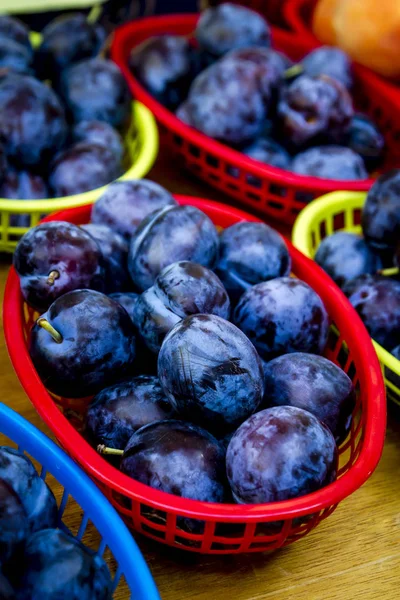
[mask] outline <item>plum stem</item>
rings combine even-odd
[[[302,74],[304,71],[304,69],[300,62],[287,69],[284,73],[284,75],[285,79],[289,79],[298,75]]]
[[[393,268],[389,268],[383,269],[378,271],[378,274],[389,277],[392,276],[399,274],[399,268],[397,267],[391,267]]]
[[[38,319],[37,324],[50,334],[55,342],[58,343],[62,343],[63,341],[62,335],[44,318],[42,317]]]
[[[125,453],[124,452],[123,450],[111,448],[106,446],[100,443],[97,447],[97,451],[99,454],[108,455],[112,455],[121,456]]]
[[[60,275],[58,271],[56,270],[52,270],[49,274],[47,281],[48,285],[52,286],[53,284],[54,286],[54,281],[60,277]]]

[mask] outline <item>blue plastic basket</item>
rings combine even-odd
[[[36,428],[8,407],[0,402],[0,432],[30,456],[35,464],[41,466],[40,475],[52,487],[50,476],[51,474],[60,485],[62,490],[57,486],[56,497],[62,492],[59,505],[59,526],[79,540],[83,539],[90,521],[96,529],[99,536],[99,544],[95,549],[100,556],[110,552],[112,556],[108,562],[115,563],[114,592],[125,584],[123,578],[130,592],[130,598],[134,600],[160,600],[160,595],[147,565],[133,537],[114,509],[96,486],[82,470],[54,443]],[[80,506],[79,523],[75,523],[77,531],[75,535],[66,522],[65,515],[72,509],[76,518],[76,505]],[[8,443],[8,440],[1,439],[1,444]]]

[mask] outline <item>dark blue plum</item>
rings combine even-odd
[[[3,182],[0,188],[0,197],[3,198],[23,200],[36,200],[47,199],[49,196],[49,191],[45,180],[38,174],[24,170],[19,170],[9,167]],[[18,227],[29,227],[31,222],[30,214],[14,214],[10,216],[10,225]]]
[[[12,487],[13,490],[20,500],[24,508],[29,531],[34,532],[45,528],[57,526],[58,516],[58,510],[55,498],[52,492],[45,482],[40,478],[31,461],[23,454],[13,448],[5,447],[0,447],[0,479]]]
[[[64,100],[70,116],[75,122],[93,120],[104,121],[115,127],[122,127],[128,123],[131,112],[131,104],[132,98],[127,84],[118,66],[111,61],[99,58],[90,58],[73,65],[63,71],[61,78],[60,92]]]
[[[1,574],[1,564],[9,561],[13,556],[22,546],[29,534],[29,525],[26,512],[20,499],[9,483],[0,478],[0,599],[4,599],[2,586],[6,587]]]
[[[345,52],[338,48],[327,46],[323,46],[314,50],[304,57],[300,63],[303,68],[305,73],[311,77],[326,75],[335,79],[342,83],[347,89],[351,89],[353,83],[352,62],[350,58]]]
[[[142,221],[131,240],[128,261],[128,267],[134,284],[143,291],[152,286],[160,272],[166,267],[178,261],[192,261],[213,269],[217,258],[219,243],[217,231],[214,225],[207,215],[195,207],[186,205],[187,206],[168,206],[152,213]]]
[[[231,145],[242,145],[250,142],[261,133],[263,124],[266,118],[266,107],[258,77],[258,66],[249,62],[227,58],[212,65],[198,75],[191,86],[187,100],[179,107],[176,114],[184,122],[210,137]]]
[[[251,9],[228,2],[226,2],[214,7],[210,7],[203,11],[197,23],[195,35],[201,49],[216,59],[234,49],[251,47],[255,46],[270,47],[271,43],[271,38],[269,26],[263,17]]]
[[[14,591],[6,578],[0,573],[0,598],[3,600],[16,600],[16,597]]]
[[[325,238],[321,243],[315,255],[315,260],[332,278],[337,284],[341,287],[350,280],[363,274],[373,274],[383,267],[379,256],[366,242],[361,236],[349,232],[339,231]]]
[[[81,142],[103,146],[107,148],[111,151],[117,162],[121,163],[124,153],[124,142],[122,137],[117,130],[107,123],[103,121],[91,120],[93,121],[82,121],[74,125],[71,132],[74,143],[79,143]]]
[[[70,600],[112,600],[112,581],[110,573],[106,564],[102,557],[87,548],[77,540],[60,530],[48,529],[36,533],[29,538],[26,545],[22,572],[18,590],[18,600],[59,600],[64,597]]]
[[[227,493],[224,456],[225,452],[220,443],[208,432],[195,425],[176,420],[166,420],[143,427],[130,438],[121,461],[121,471],[136,480],[153,488],[185,498],[209,502],[222,502],[226,499]]]
[[[169,109],[175,110],[186,97],[191,83],[196,75],[200,72],[201,62],[198,50],[194,47],[188,38],[181,36],[163,35],[150,38],[132,49],[129,59],[129,67],[134,75],[150,94]]]
[[[95,445],[103,444],[108,447],[119,449],[124,449],[134,432],[144,426],[154,422],[172,418],[175,412],[163,391],[157,377],[143,375],[128,380],[105,389],[95,396],[89,406],[86,418],[86,432],[91,442]]]
[[[112,183],[93,205],[91,217],[92,222],[96,224],[105,224],[129,240],[136,231],[143,219],[156,210],[168,206],[175,206],[176,202],[170,193],[160,185],[149,180],[126,180]]]
[[[216,271],[228,292],[233,303],[236,304],[242,294],[252,286],[258,283],[272,279],[289,275],[291,268],[291,259],[284,240],[275,230],[263,223],[241,222],[225,229],[220,236],[220,251]]]
[[[400,282],[380,275],[362,275],[350,281],[344,286],[343,290],[349,300],[360,316],[373,339],[389,351],[397,345],[400,339]]]
[[[239,503],[263,503],[281,501],[306,495],[323,487],[335,480],[338,456],[335,440],[330,430],[309,412],[292,406],[278,406],[258,412],[243,423],[233,437],[228,447],[226,459],[228,477],[235,500]]]
[[[351,380],[345,372],[332,362],[321,356],[305,353],[291,353],[274,359],[265,365],[264,371],[265,379],[265,391],[263,405],[265,407],[288,405],[307,410],[328,426],[338,444],[346,438],[350,428],[352,415],[355,405],[355,391]]]
[[[119,292],[117,293],[113,293],[109,296],[119,303],[125,309],[132,320],[133,320],[133,313],[134,307],[140,295],[133,292]]]
[[[230,302],[227,292],[218,277],[210,270],[196,263],[184,261],[167,266],[158,276],[153,286],[141,294],[134,307],[134,322],[141,336],[148,348],[158,354],[165,336],[178,322],[187,316],[200,313],[207,314],[213,314],[228,320],[230,313]]]
[[[298,154],[293,160],[291,166],[291,170],[297,174],[325,179],[340,180],[363,180],[368,178],[368,174],[365,167],[363,159],[351,149],[340,146],[328,145],[315,147]]]
[[[303,282],[293,278],[283,277],[255,285],[243,294],[234,312],[234,322],[248,337],[253,343],[261,357],[267,361],[280,355],[295,352],[306,352],[321,354],[327,341],[329,322],[326,310],[320,297],[310,286]]]
[[[282,146],[272,139],[262,137],[257,139],[254,143],[243,150],[243,154],[251,158],[264,164],[283,169],[290,170],[291,158],[289,154]],[[249,181],[255,181],[256,178],[249,176]]]
[[[111,182],[122,175],[122,167],[116,156],[112,152],[112,150],[102,145],[92,143],[82,142],[70,147],[57,155],[51,165],[51,170],[49,176],[49,184],[55,197],[59,197],[70,196],[83,193],[103,186]]]
[[[11,71],[22,74],[32,74],[32,52],[24,46],[17,42],[9,38],[3,37],[0,33],[0,69],[8,69]]]
[[[382,162],[385,148],[385,140],[382,134],[377,127],[374,122],[365,115],[360,114],[356,114],[351,121],[350,127],[345,139],[347,146],[362,157],[368,171],[372,171],[379,167]]]
[[[362,213],[362,223],[363,233],[368,243],[379,249],[386,250],[394,250],[400,239],[400,169],[393,169],[379,177],[368,193],[367,198]]]
[[[96,55],[100,48],[102,40],[102,36],[99,33],[98,25],[93,24],[88,21],[86,15],[82,13],[69,13],[60,15],[50,22],[41,32],[42,38],[41,44],[37,51],[36,62],[37,66],[37,70],[41,77],[57,82],[62,71],[72,64],[82,60]]]
[[[28,167],[34,166],[44,169],[55,153],[63,147],[67,134],[67,127],[63,108],[57,96],[48,86],[32,77],[15,73],[11,73],[0,79],[0,136],[3,142],[7,155],[19,164]]]
[[[349,127],[354,113],[351,98],[345,87],[338,81],[327,76],[311,77],[307,75],[301,75],[286,87],[282,91],[281,97],[278,106],[279,127],[286,144],[293,149],[298,149],[309,144],[314,144],[321,140],[339,144]]]
[[[123,237],[106,225],[87,224],[81,227],[92,236],[96,241],[100,248],[104,263],[105,273],[105,289],[108,294],[130,290],[132,286],[127,267],[128,249],[128,245],[126,241]]]
[[[117,302],[101,293],[90,290],[76,290],[63,295],[54,302],[45,314],[41,316],[32,328],[29,347],[29,352],[36,369],[44,384],[51,392],[68,397],[85,397],[96,393],[102,389],[119,381],[131,373],[135,355],[135,332],[133,324],[125,309]],[[49,324],[53,329],[49,332]]]
[[[17,18],[2,14],[0,17],[0,35],[7,38],[12,40],[22,45],[29,50],[32,55],[33,51],[30,40],[30,33],[29,29],[26,24]]]
[[[165,393],[178,412],[190,420],[208,428],[220,437],[227,431],[234,429],[259,407],[264,390],[262,366],[258,355],[253,345],[240,330],[232,324],[214,315],[195,315],[186,318],[175,326],[165,338],[158,357],[158,374]]]
[[[39,311],[45,311],[54,300],[69,291],[81,288],[91,288],[103,291],[105,283],[105,277],[102,254],[96,241],[86,231],[71,223],[67,222],[53,221],[36,226],[24,234],[16,248],[13,259],[14,267],[19,275],[22,293],[26,302]]]

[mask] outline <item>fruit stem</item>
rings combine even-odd
[[[99,454],[108,455],[112,455],[121,456],[125,453],[124,452],[123,450],[106,447],[105,445],[101,444],[100,443],[97,447],[97,451]]]
[[[289,79],[298,75],[302,74],[304,71],[304,69],[300,62],[287,69],[284,73],[284,78]]]
[[[48,285],[52,286],[53,284],[54,286],[54,281],[60,277],[60,275],[58,271],[54,270],[52,270],[49,274],[47,281]]]
[[[52,336],[53,340],[57,343],[62,343],[63,341],[62,335],[44,318],[43,317],[38,319],[37,324],[45,330]]]
[[[383,269],[378,271],[378,274],[389,277],[392,276],[399,274],[399,268],[397,267],[391,267],[393,268],[389,268]]]

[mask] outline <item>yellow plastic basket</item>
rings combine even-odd
[[[294,225],[292,237],[294,245],[307,256],[313,258],[322,239],[339,230],[357,233],[361,232],[361,213],[366,197],[366,193],[340,191],[325,195],[311,202],[299,215]],[[388,398],[400,406],[400,362],[380,345],[374,342],[385,380]]]
[[[107,186],[103,186],[85,193],[53,199],[33,200],[12,200],[0,198],[0,252],[13,252],[21,236],[31,227],[35,226],[43,216],[56,211],[92,203],[103,193]],[[129,155],[129,161],[132,165],[118,180],[143,178],[149,171],[153,165],[157,156],[159,139],[156,122],[151,112],[142,104],[135,101],[132,105],[132,124],[126,136],[125,142]],[[30,219],[29,227],[16,227],[10,225],[11,216],[20,214],[29,215]]]

